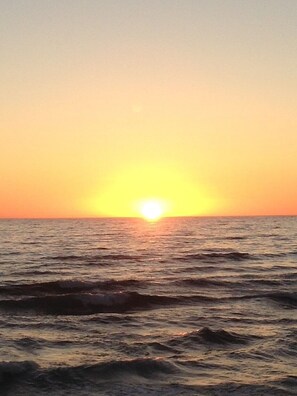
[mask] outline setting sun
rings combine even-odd
[[[296,353],[296,340],[297,278],[297,133],[297,70],[296,66],[297,0],[18,0],[0,0],[1,87],[0,100],[0,304],[1,326],[0,394],[21,395],[133,395],[177,396],[181,394],[293,395],[293,387],[297,385],[297,370],[292,358]]]
[[[151,221],[155,221],[157,220],[164,215],[164,208],[161,202],[156,200],[149,200],[142,202],[140,205],[140,212],[143,217],[147,220]]]
[[[296,0],[245,1],[233,0],[196,1],[192,0],[126,1],[35,1],[0,1],[1,37],[1,83],[0,186],[0,218],[38,218],[135,217],[155,218],[162,217],[262,215],[297,215],[296,111],[297,91],[294,84],[297,78],[296,57]],[[140,204],[150,200],[161,202],[161,210],[156,203],[140,210]]]

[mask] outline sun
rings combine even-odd
[[[155,221],[161,218],[164,214],[164,208],[162,202],[157,200],[146,200],[141,203],[139,209],[140,209],[140,213],[142,217],[149,221]]]

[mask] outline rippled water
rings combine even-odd
[[[153,223],[132,219],[56,220],[0,220],[0,353],[0,391],[2,395],[243,395],[297,395],[297,217],[259,217],[255,218],[190,218],[166,219]]]

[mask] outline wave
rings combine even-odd
[[[197,273],[197,267],[196,265],[192,265],[189,267],[182,267],[175,269],[175,272],[178,273]],[[213,272],[218,270],[216,263],[213,263],[216,265],[203,265],[203,272]]]
[[[230,332],[223,330],[212,330],[208,327],[204,327],[195,334],[191,334],[190,337],[195,337],[197,336],[207,342],[213,343],[224,344],[238,344],[246,343],[247,341],[247,336],[240,335],[236,333]]]
[[[236,296],[225,297],[221,299],[221,301],[234,300],[234,301],[239,300],[251,300],[255,299],[256,300],[267,299],[278,303],[283,306],[287,308],[297,308],[297,293],[295,292],[271,292],[273,293],[268,293],[250,294],[246,295]]]
[[[292,251],[272,253],[268,252],[257,254],[257,255],[245,252],[231,251],[233,252],[208,252],[200,253],[186,254],[182,256],[175,257],[176,260],[183,261],[190,261],[194,260],[207,262],[207,263],[211,262],[220,261],[231,261],[258,260],[272,258],[270,259],[284,257],[293,255],[293,256],[297,254],[297,251]]]
[[[136,261],[141,261],[142,257],[141,256],[125,254],[103,254],[101,255],[63,255],[51,256],[43,257],[43,259],[55,260],[62,261],[67,261],[92,262],[104,260],[103,261],[109,260],[114,261],[127,261],[131,260]]]
[[[281,386],[286,388],[289,390],[295,391],[297,388],[297,375],[289,375],[285,377],[278,381],[276,381],[276,383],[281,385]]]
[[[29,283],[0,286],[0,294],[16,295],[25,295],[30,296],[61,293],[66,294],[75,292],[79,292],[95,290],[109,290],[111,291],[120,289],[124,287],[142,287],[146,285],[146,281],[139,281],[135,279],[129,279],[115,280],[111,279],[102,281],[87,281],[71,279],[65,279],[67,280],[62,280],[46,282]]]
[[[255,259],[255,258],[252,254],[246,253],[234,251],[235,252],[211,252],[205,253],[189,254],[183,255],[185,256],[176,257],[177,260],[186,261],[198,260],[210,262],[209,261],[223,260],[224,261],[239,261]]]
[[[184,373],[189,362],[181,361],[181,365],[163,358],[136,358],[134,359],[126,359],[105,361],[93,364],[42,368],[33,361],[5,362],[0,362],[0,385],[3,391],[9,390],[8,394],[55,394],[59,395],[70,394],[82,395],[89,394],[152,394],[159,395],[164,394],[169,395],[187,394],[191,395],[204,394],[228,395],[232,393],[243,395],[293,395],[296,388],[297,379],[296,375],[286,375],[269,382],[265,379],[260,381],[245,383],[244,380],[234,382],[220,379],[216,381],[192,385],[181,384],[177,375]],[[202,367],[215,367],[208,365],[202,364]],[[217,375],[216,370],[212,375]],[[175,383],[171,382],[175,377]]]
[[[208,327],[204,327],[201,329],[196,331],[188,332],[184,334],[180,337],[174,339],[169,342],[174,345],[178,344],[176,343],[188,344],[190,343],[192,345],[197,343],[202,344],[219,344],[223,345],[232,344],[246,344],[250,338],[250,336],[242,335],[238,334],[234,332],[229,332],[222,329],[218,330],[213,330]]]
[[[177,367],[173,364],[163,359],[157,358],[135,358],[137,359],[114,361],[101,363],[90,366],[81,366],[76,369],[86,371],[91,371],[98,376],[102,375],[103,378],[110,378],[112,379],[116,376],[121,376],[134,375],[146,378],[151,378],[161,374],[172,374],[177,372]]]
[[[220,281],[208,278],[183,278],[185,279],[178,280],[174,282],[174,283],[178,285],[189,286],[205,287],[214,286],[224,286],[226,283],[226,281]]]
[[[57,315],[87,315],[97,313],[118,313],[130,311],[135,311],[143,309],[151,309],[160,306],[180,303],[179,299],[175,297],[171,297],[155,295],[146,295],[135,292],[115,292],[117,293],[99,294],[86,293],[74,294],[50,295],[38,297],[34,297],[18,299],[0,300],[0,308],[8,310],[23,311],[33,311],[44,314]]]
[[[116,378],[129,377],[139,377],[143,379],[150,379],[169,374],[175,374],[178,370],[176,365],[160,358],[138,358],[129,360],[107,361],[89,365],[69,366],[42,369],[39,365],[32,361],[10,362],[0,362],[0,385],[4,385],[8,383],[14,383],[16,379],[20,380],[24,380],[28,383],[32,383],[37,387],[41,385],[46,386],[55,386],[55,384],[62,384],[78,382],[82,380],[89,380],[93,384],[96,382],[105,382]]]
[[[61,271],[51,270],[43,270],[37,269],[33,270],[29,270],[25,269],[27,270],[18,270],[12,273],[18,275],[23,275],[27,277],[36,276],[34,275],[39,276],[49,275],[53,276],[55,275],[57,276],[61,275]],[[0,285],[0,290],[1,290],[1,286]],[[1,294],[1,291],[0,292]]]
[[[292,396],[296,393],[290,391],[286,391],[283,387],[276,386],[267,382],[264,379],[262,384],[259,380],[255,383],[246,383],[239,381],[231,382],[227,381],[214,385],[202,385],[197,388],[197,394],[201,394],[227,396],[231,395],[250,396],[250,395],[257,396],[272,396],[270,395],[279,396]]]
[[[267,297],[276,302],[286,307],[291,308],[297,308],[297,293],[291,292],[278,292],[274,293],[269,293],[263,296],[266,297]]]
[[[31,373],[36,370],[39,366],[34,362],[30,361],[21,361],[19,362],[0,362],[0,384],[3,385],[7,383],[8,382],[12,382],[16,379],[20,377],[20,375],[24,375],[30,373]]]
[[[241,300],[260,299],[268,299],[278,303],[283,306],[289,308],[297,308],[297,293],[295,292],[283,292],[279,291],[279,292],[256,294],[245,295],[234,297],[228,297],[225,299],[234,300]]]
[[[273,286],[282,287],[284,283],[282,280],[278,280],[262,278],[256,278],[245,280],[241,279],[237,277],[232,279],[229,276],[229,279],[223,279],[222,277],[219,279],[203,277],[190,277],[188,278],[184,278],[180,280],[174,281],[175,284],[187,287],[198,287],[202,288],[215,287],[227,287],[231,289],[243,290],[249,288],[249,289],[254,286],[258,287],[259,285],[266,286]]]
[[[254,285],[260,285],[277,286],[282,286],[284,281],[280,280],[265,278],[254,278],[247,281],[243,282],[251,286]]]
[[[238,236],[234,235],[236,236],[227,236],[222,238],[222,239],[229,240],[244,240],[249,238],[246,236]]]
[[[6,297],[0,301],[0,308],[8,310],[26,310],[55,315],[86,315],[102,312],[119,313],[144,309],[153,309],[157,307],[208,303],[217,304],[231,301],[248,300],[260,300],[267,299],[278,303],[288,308],[297,308],[297,294],[293,292],[282,291],[233,295],[223,295],[219,297],[214,295],[196,294],[167,295],[143,294],[138,293],[135,288],[142,289],[148,286],[147,281],[132,279],[91,281],[74,280],[70,279],[49,282],[17,284],[13,285],[5,285],[0,287],[0,294]],[[234,282],[205,278],[183,278],[172,283],[191,288],[195,287],[202,288],[225,286],[243,289],[254,282]],[[277,281],[259,279],[254,283],[259,284],[278,285]]]
[[[12,251],[14,252],[0,252],[0,256],[9,256],[20,255],[23,253],[16,251]]]

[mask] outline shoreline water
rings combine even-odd
[[[164,219],[153,224],[126,219],[33,220],[0,221],[0,335],[0,389],[4,395],[131,395],[228,395],[232,392],[239,395],[294,395],[297,383],[296,371],[297,277],[297,225],[295,217],[193,218]]]

